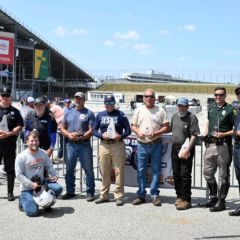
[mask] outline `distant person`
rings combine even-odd
[[[63,137],[60,131],[60,128],[61,130],[64,115],[64,111],[63,108],[58,105],[57,105],[53,102],[48,102],[48,109],[50,110],[51,114],[51,115],[55,120],[57,123],[57,128],[59,132],[58,135],[59,139],[58,154],[57,158],[57,162],[61,161],[61,160],[63,156]]]
[[[188,99],[184,98],[179,98],[177,101],[177,112],[173,114],[171,122],[172,138],[172,163],[174,183],[176,193],[177,197],[175,204],[177,210],[185,210],[191,208],[191,191],[192,167],[193,159],[195,151],[195,141],[197,136],[200,132],[197,118],[195,115],[188,111],[189,107],[189,103]],[[185,144],[186,149],[182,149],[182,146]],[[185,143],[188,138],[189,142]]]
[[[104,98],[104,103],[106,110],[98,113],[94,122],[93,135],[102,140],[99,146],[99,159],[102,176],[102,184],[100,192],[100,197],[94,203],[99,204],[109,202],[109,193],[111,182],[111,174],[113,168],[114,170],[116,178],[115,184],[116,186],[114,193],[114,197],[117,206],[121,206],[125,204],[123,199],[124,193],[124,172],[126,157],[124,138],[131,134],[130,126],[128,120],[126,116],[122,111],[115,109],[116,102],[113,95],[106,95]]]
[[[52,165],[51,161],[45,151],[39,148],[38,132],[34,129],[26,138],[28,148],[26,149],[17,156],[15,166],[16,176],[20,183],[21,194],[19,201],[19,208],[25,212],[27,216],[32,217],[39,215],[39,207],[33,198],[34,192],[41,189],[41,185],[47,184],[48,189],[52,190],[57,198],[60,195],[63,189],[57,182],[58,176],[57,178],[56,171]],[[48,180],[44,179],[44,170],[47,170],[50,176]],[[43,209],[49,211],[52,206],[48,206]]]
[[[237,182],[238,180],[239,193],[240,195],[240,86],[238,86],[235,88],[235,92],[238,102],[238,103],[234,111],[236,112],[236,116],[234,126],[234,131],[233,135],[234,141],[234,149],[233,153],[234,159],[234,164],[236,176]],[[240,205],[238,208],[233,211],[229,212],[229,215],[232,216],[240,216]]]
[[[208,111],[208,125],[206,126],[205,139],[206,150],[204,156],[204,168],[203,173],[208,186],[210,192],[208,202],[200,204],[201,207],[205,207],[210,208],[210,212],[215,212],[222,211],[226,209],[225,200],[227,196],[230,184],[230,167],[232,159],[232,138],[234,122],[234,114],[233,107],[225,101],[226,97],[226,89],[223,87],[216,87],[214,90],[215,103],[211,105]],[[218,187],[215,175],[217,168],[219,171],[220,189],[217,197]]]
[[[64,112],[66,112],[66,111],[71,109],[72,108],[71,104],[72,104],[71,100],[69,98],[65,98],[67,99],[64,99],[63,103],[64,101]]]
[[[133,98],[130,102],[130,106],[132,111],[135,110],[136,106],[136,103]]]
[[[34,105],[35,99],[32,97],[28,97],[26,101],[26,104],[22,105],[22,106],[19,111],[20,111],[21,114],[24,121],[24,125],[25,125],[27,121],[33,122],[34,118],[36,113],[34,109]]]
[[[147,166],[149,159],[151,162],[151,175],[152,175],[150,187],[150,193],[152,198],[152,202],[154,206],[161,206],[161,201],[159,195],[159,182],[161,170],[161,160],[162,152],[161,135],[169,131],[169,123],[165,110],[154,105],[155,101],[155,92],[151,89],[146,89],[144,92],[144,105],[136,109],[131,120],[131,127],[133,131],[137,136],[138,141],[137,152],[137,171],[138,185],[139,189],[137,192],[137,198],[133,201],[133,205],[139,205],[145,203],[146,199],[147,175]]]
[[[93,157],[92,148],[90,140],[92,136],[93,127],[93,123],[95,118],[94,113],[85,107],[85,94],[81,92],[76,92],[74,96],[75,108],[70,109],[64,113],[63,125],[61,131],[66,140],[66,151],[67,157],[64,159],[66,164],[66,172],[65,176],[66,188],[66,192],[63,196],[64,201],[75,197],[75,169],[77,164],[77,160],[79,160],[84,171],[86,176],[86,193],[87,201],[90,202],[95,200],[95,183],[93,167]]]
[[[1,161],[3,158],[4,164],[4,169],[7,175],[7,186],[8,192],[7,196],[9,201],[14,201],[15,199],[13,192],[14,188],[15,172],[15,167],[16,147],[16,143],[18,135],[22,129],[23,125],[24,125],[23,120],[20,113],[16,108],[12,106],[11,89],[6,87],[1,87],[0,92],[0,155]]]

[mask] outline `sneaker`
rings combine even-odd
[[[96,200],[95,201],[96,204],[100,204],[109,202],[109,199],[99,198]]]
[[[139,197],[135,199],[132,203],[134,205],[138,205],[142,204],[146,202],[145,198],[141,198]]]
[[[191,202],[190,202],[183,200],[182,201],[179,205],[176,206],[177,211],[178,210],[186,210],[190,208],[191,208]]]
[[[63,200],[67,200],[75,197],[76,196],[75,193],[67,193],[69,192],[65,193],[62,197]]]
[[[116,206],[123,206],[124,204],[124,202],[122,198],[118,198],[117,200],[116,198]]]
[[[182,199],[181,198],[177,198],[175,202],[175,206],[178,206],[182,201]]]
[[[152,201],[153,205],[156,206],[161,206],[162,205],[160,199],[160,197],[158,196],[156,197],[154,197]]]
[[[87,195],[87,201],[90,202],[94,201],[95,199],[94,195],[89,195],[91,194]]]

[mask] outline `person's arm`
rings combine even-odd
[[[131,128],[133,132],[137,135],[137,137],[141,139],[145,138],[145,135],[140,131],[136,125],[132,124],[131,123]]]
[[[153,138],[157,136],[161,136],[162,134],[170,132],[170,129],[169,122],[165,122],[159,130],[153,132],[150,136],[150,138]]]
[[[131,130],[129,122],[126,116],[124,115],[123,114],[122,121],[124,128],[124,132],[121,134],[121,138],[119,139],[123,139],[125,138],[131,134]]]
[[[98,113],[93,124],[93,135],[98,138],[101,139],[102,139],[102,133],[99,132],[100,124],[99,113]]]

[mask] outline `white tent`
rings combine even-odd
[[[171,101],[175,101],[176,99],[176,97],[171,95],[168,95],[164,97],[166,99]]]

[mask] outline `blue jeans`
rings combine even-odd
[[[21,192],[21,193],[19,201],[20,201],[20,205],[23,209],[27,216],[32,217],[34,217],[38,215],[39,213],[39,207],[36,203],[33,198],[33,190],[25,190]],[[61,185],[57,183],[48,183],[48,186],[50,190],[54,191],[54,192],[57,198],[60,195],[63,189]]]
[[[236,178],[239,182],[240,180],[240,145],[239,143],[235,143],[234,146],[234,164],[236,176]]]
[[[145,189],[147,185],[147,165],[150,160],[151,166],[151,176],[150,193],[152,197],[156,197],[159,196],[159,191],[158,189],[159,185],[159,181],[161,170],[161,160],[162,146],[161,141],[159,138],[157,141],[152,144],[147,144],[139,142],[139,143],[137,147],[137,157],[138,155],[137,164],[137,174],[139,190],[137,191],[138,197],[143,198],[147,197],[146,196],[146,191]]]
[[[77,143],[67,142],[66,147],[67,154],[67,158],[65,159],[66,167],[66,172],[65,176],[66,186],[67,192],[73,194],[75,193],[75,170],[77,162],[77,158],[79,158],[82,167],[85,173],[86,177],[86,191],[87,195],[94,195],[95,191],[95,185],[93,167],[93,163],[92,148],[90,142],[91,141],[85,141],[87,142]]]

